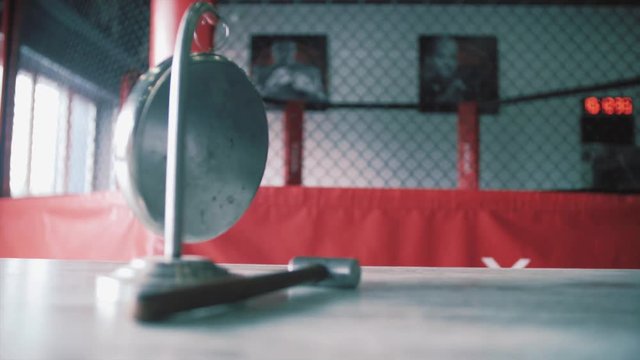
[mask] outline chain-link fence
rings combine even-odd
[[[303,185],[315,186],[456,188],[458,183],[457,116],[455,111],[420,111],[421,87],[425,51],[421,49],[421,42],[450,38],[458,40],[457,60],[490,72],[492,68],[481,63],[491,49],[475,47],[485,54],[475,55],[471,49],[474,39],[491,38],[497,43],[495,58],[497,71],[492,75],[497,86],[498,112],[480,114],[479,149],[479,187],[486,189],[583,189],[592,187],[594,166],[583,154],[588,146],[581,142],[580,125],[583,98],[587,96],[627,96],[638,100],[640,67],[640,8],[636,6],[549,5],[441,4],[400,4],[393,2],[338,4],[334,2],[307,4],[302,1],[281,4],[277,1],[244,2],[224,1],[219,6],[231,29],[231,36],[222,53],[252,72],[252,44],[258,35],[287,36],[302,43],[310,36],[325,36],[327,40],[326,90],[330,106],[323,111],[306,111],[304,120]],[[264,184],[277,185],[283,184],[283,114],[270,110],[271,150]],[[629,169],[627,176],[637,175],[638,154],[625,164]],[[635,78],[635,86],[617,87],[614,83]],[[479,92],[492,92],[490,79]],[[635,125],[635,141],[637,145],[640,128]],[[465,39],[468,43],[466,53],[461,53]]]
[[[640,100],[640,6],[588,2],[558,5],[499,4],[482,2],[445,4],[415,1],[262,1],[218,1],[218,8],[232,30],[222,49],[216,50],[244,68],[269,101],[307,96],[310,102],[304,114],[302,161],[302,186],[456,188],[459,181],[459,140],[457,104],[465,100],[479,103],[478,162],[477,175],[480,189],[578,190],[595,188],[603,159],[609,159],[608,169],[615,168],[615,180],[600,181],[600,189],[620,183],[640,187],[639,125],[635,122],[631,144],[586,144],[580,134],[584,97],[622,96]],[[31,0],[38,4],[27,23],[31,33],[24,40],[25,50],[59,65],[73,76],[59,77],[60,71],[48,73],[36,69],[97,104],[93,190],[112,187],[109,148],[114,113],[117,109],[119,84],[126,73],[147,68],[149,1]],[[263,184],[280,186],[285,183],[285,111],[271,104],[268,111],[270,148]],[[70,33],[50,30],[62,23]],[[24,71],[34,69],[25,56]],[[44,17],[51,17],[59,23],[46,24]],[[293,70],[288,73],[280,69],[279,62]]]

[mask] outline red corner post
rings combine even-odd
[[[131,71],[122,76],[120,86],[120,92],[119,96],[120,104],[120,108],[123,106],[129,95],[138,78],[142,75],[137,71]]]
[[[284,121],[285,149],[285,185],[302,185],[303,140],[303,129],[304,107],[304,103],[300,101],[292,101],[287,103],[285,108]]]
[[[150,67],[154,67],[166,59],[172,56],[176,37],[180,22],[187,8],[198,0],[151,0],[151,5],[149,60]],[[197,43],[194,41],[191,51],[198,52],[208,51],[212,49],[213,34],[214,29],[203,20],[202,24],[196,29]],[[216,0],[206,0],[214,5]]]
[[[479,124],[477,102],[461,102],[458,108],[458,188],[468,190],[477,190],[479,187]]]

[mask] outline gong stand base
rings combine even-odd
[[[194,256],[185,256],[175,259],[168,259],[164,257],[154,257],[134,259],[127,265],[119,268],[107,275],[101,275],[96,280],[96,298],[102,302],[131,302],[141,290],[166,290],[204,283],[219,279],[237,277],[225,269],[216,265],[207,258]]]

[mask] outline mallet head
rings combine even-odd
[[[361,270],[359,263],[357,259],[343,258],[302,257],[293,257],[288,264],[288,270],[292,271],[313,265],[322,265],[329,271],[329,276],[327,279],[317,282],[316,285],[322,286],[344,288],[356,288],[360,282]]]

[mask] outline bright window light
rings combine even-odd
[[[57,147],[57,141],[60,104],[62,95],[60,90],[56,84],[42,77],[38,77],[36,82],[35,89],[33,126],[32,143],[32,151],[30,181],[30,193],[33,195],[49,195],[55,193],[55,178]]]
[[[93,182],[96,121],[97,108],[94,102],[78,94],[72,93],[65,87],[45,77],[24,71],[20,71],[16,79],[16,84],[10,168],[10,189],[13,197],[20,197],[32,195],[48,195],[72,193],[86,193],[92,191]]]
[[[28,182],[31,145],[32,111],[34,82],[32,75],[22,71],[17,74],[16,83],[14,113],[12,132],[11,154],[10,165],[10,187],[12,197],[18,197],[28,195]]]

